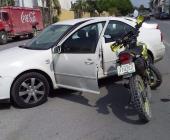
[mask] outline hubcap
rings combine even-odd
[[[41,100],[43,97],[45,93],[45,88],[44,84],[40,79],[34,78],[30,78],[26,80],[20,85],[19,90],[19,96],[23,102],[27,103],[28,104],[34,104]]]
[[[4,34],[0,37],[4,40],[6,38]]]

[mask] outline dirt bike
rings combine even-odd
[[[131,102],[133,103],[134,107],[138,113],[139,114],[139,118],[145,122],[149,122],[150,121],[152,116],[151,109],[151,102],[150,104],[151,98],[150,87],[154,88],[160,85],[160,82],[156,81],[157,82],[153,84],[153,78],[150,74],[156,73],[160,78],[160,73],[150,62],[148,58],[148,51],[147,46],[143,43],[137,43],[137,39],[139,32],[140,27],[141,27],[144,20],[143,17],[138,16],[137,24],[134,31],[131,31],[125,35],[121,38],[116,40],[111,46],[112,51],[116,53],[118,58],[117,63],[117,72],[118,76],[122,76],[123,78],[128,80],[128,85],[130,90],[131,96]]]

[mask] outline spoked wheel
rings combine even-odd
[[[130,89],[132,96],[132,100],[134,107],[138,113],[139,114],[139,118],[144,122],[148,122],[150,121],[152,116],[151,109],[150,101],[151,95],[149,88],[151,88],[146,84],[145,84],[141,76],[137,75],[135,75],[130,79],[129,83],[130,85]]]
[[[150,85],[151,89],[155,89],[161,85],[162,81],[162,77],[160,72],[159,71],[154,65],[150,64],[150,69],[149,73],[150,79]]]
[[[24,108],[28,108],[33,107],[39,105],[43,103],[47,100],[47,98],[49,91],[49,85],[47,79],[42,75],[41,74],[32,72],[33,73],[27,73],[18,78],[13,85],[12,90],[12,97],[15,104],[19,107]]]

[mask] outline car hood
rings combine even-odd
[[[0,51],[0,73],[5,73],[5,71],[10,69],[11,70],[16,68],[20,68],[22,69],[26,67],[30,67],[36,65],[41,65],[42,61],[45,62],[45,60],[50,59],[51,59],[51,50],[32,50],[18,47],[14,47],[12,48]]]

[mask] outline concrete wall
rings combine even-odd
[[[60,21],[64,20],[73,19],[74,19],[74,13],[75,12],[64,9],[62,9],[61,11],[61,15],[59,17]]]

